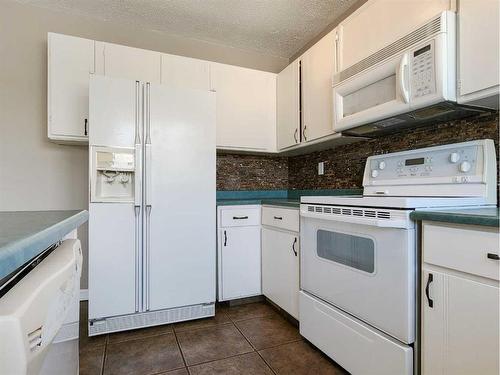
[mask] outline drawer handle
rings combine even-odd
[[[295,244],[297,243],[297,236],[296,238],[295,236],[294,241],[292,245],[292,250],[295,256],[299,255],[298,254],[295,248]]]
[[[500,260],[500,256],[497,254],[491,253],[487,253],[487,257],[488,259],[497,260],[497,261]]]
[[[430,297],[429,293],[429,289],[430,285],[433,281],[433,274],[429,273],[426,285],[425,292],[427,298],[428,304],[430,308],[433,308],[433,301]]]
[[[224,232],[224,248],[227,244],[227,234],[225,229]]]
[[[233,219],[236,220],[241,220],[248,219],[248,216],[233,216]]]
[[[284,217],[274,216],[274,219],[277,220],[282,220],[283,218]]]

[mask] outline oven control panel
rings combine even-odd
[[[494,174],[496,180],[496,162],[495,147],[492,140],[482,140],[455,144],[445,145],[369,157],[366,164],[363,186],[377,186],[384,185],[389,186],[414,185],[414,189],[418,189],[418,185],[427,185],[425,189],[429,189],[428,185],[436,184],[466,184],[483,183]]]

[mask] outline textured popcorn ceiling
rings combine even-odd
[[[291,56],[313,38],[358,0],[17,0],[17,2],[74,14],[87,16],[113,22],[123,22],[147,29],[166,32],[180,36],[221,44],[287,58]]]

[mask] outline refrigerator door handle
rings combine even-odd
[[[142,204],[142,148],[140,144],[135,144],[134,162],[135,162],[134,186],[134,206],[139,208]]]
[[[145,307],[144,306],[145,311],[150,311],[150,256],[151,250],[150,252],[151,246],[151,207],[146,205],[145,212],[146,210],[145,227],[145,234],[144,232],[145,240],[144,253],[145,275],[144,279]]]
[[[150,83],[148,82],[146,83],[145,92],[145,124],[146,130],[145,143],[147,144],[151,144],[151,133],[150,114],[151,110],[150,99]]]
[[[141,116],[140,111],[140,82],[136,80],[135,97],[135,144],[141,144],[140,125],[140,120]]]
[[[140,235],[141,206],[134,206],[135,214],[135,261],[136,259],[135,266],[135,311],[139,312],[141,308],[140,303],[140,290],[141,286],[140,279],[140,253],[141,255],[140,249],[141,246]]]
[[[145,205],[151,208],[152,206],[152,175],[151,171],[152,155],[152,144],[146,144],[145,147]]]

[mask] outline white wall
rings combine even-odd
[[[164,34],[82,17],[70,16],[4,0],[0,0],[0,210],[32,210],[87,209],[88,162],[87,147],[58,145],[48,141],[47,136],[46,92],[47,88],[47,32],[50,31],[117,43],[259,69],[278,72],[289,62],[285,59],[271,57],[214,44],[180,38]],[[87,225],[80,227],[79,236],[83,242],[85,256],[87,245]],[[86,261],[81,283],[84,289],[87,285]]]

